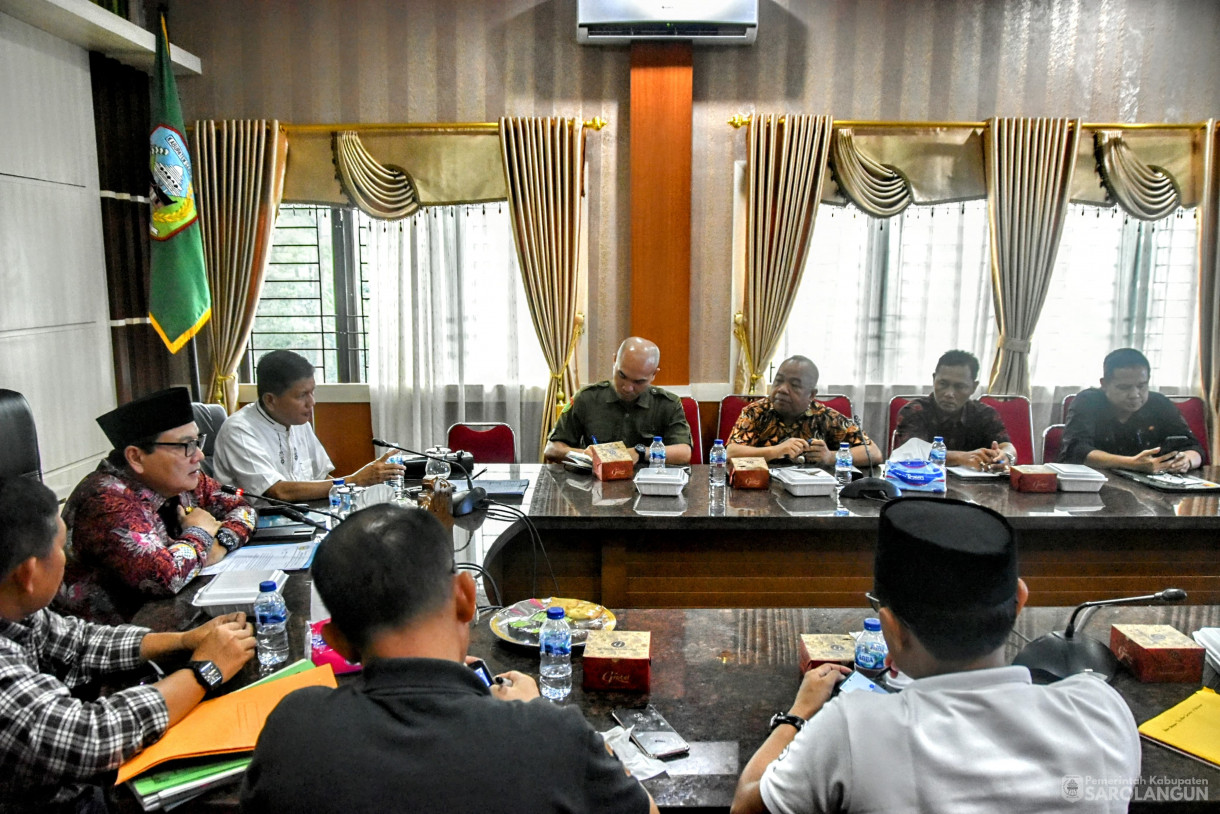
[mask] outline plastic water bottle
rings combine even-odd
[[[332,486],[329,491],[328,497],[329,505],[329,511],[333,514],[343,516],[342,508],[343,500],[343,491],[346,479],[340,478],[332,481]],[[333,528],[340,522],[339,518],[328,518],[329,528]]]
[[[727,452],[722,439],[715,439],[714,444],[709,454],[709,482],[712,487],[724,487],[726,483]]]
[[[566,698],[571,691],[572,681],[571,652],[571,632],[563,607],[554,606],[547,608],[547,618],[541,627],[539,633],[540,657],[540,691],[544,697],[556,701]]]
[[[342,519],[346,519],[354,509],[355,501],[355,487],[344,485],[340,487],[340,503],[338,513]]]
[[[848,442],[842,442],[837,450],[835,460],[835,476],[839,489],[851,483],[852,478],[852,456]]]
[[[261,666],[268,667],[285,662],[289,657],[289,643],[287,629],[288,611],[274,581],[264,581],[259,585],[260,593],[254,605],[254,610],[258,660]]]
[[[933,466],[938,467],[943,471],[945,469],[947,456],[947,449],[942,436],[935,436],[930,450],[928,462]]]
[[[661,436],[654,436],[653,441],[649,449],[649,460],[650,468],[655,469],[664,469],[666,466],[666,450]]]
[[[888,653],[888,649],[882,633],[879,619],[870,617],[864,620],[864,631],[856,641],[855,652],[855,669],[868,678],[875,679],[881,676],[885,671],[885,660]]]
[[[393,489],[395,501],[404,497],[404,477],[401,471],[386,483]],[[404,464],[404,456],[399,452],[397,452],[387,459],[387,463],[400,465]]]

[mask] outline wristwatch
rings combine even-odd
[[[206,660],[190,661],[189,667],[198,683],[204,688],[206,692],[210,692],[220,687],[224,680],[221,672],[214,662]]]
[[[643,444],[636,444],[634,450],[637,454],[639,461],[647,461],[648,457],[648,448]]]
[[[769,731],[773,731],[779,726],[783,724],[788,724],[792,726],[799,732],[805,724],[806,720],[798,716],[783,712],[774,714],[770,720]]]

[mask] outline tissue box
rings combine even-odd
[[[583,688],[587,690],[623,690],[648,692],[650,688],[650,631],[619,631],[595,630],[588,633],[583,658]]]
[[[800,670],[802,674],[813,668],[826,663],[842,664],[850,667],[854,664],[855,641],[850,634],[800,634]]]
[[[1057,491],[1058,487],[1057,473],[1049,467],[1044,465],[1022,465],[1010,467],[1010,484],[1015,490],[1023,492],[1037,492],[1048,493]]]
[[[634,464],[626,447],[621,441],[601,444],[592,445],[591,449],[592,453],[593,471],[596,478],[605,481],[612,480],[631,479],[634,469]]]
[[[769,487],[770,481],[770,472],[765,459],[761,457],[741,457],[728,460],[729,485],[734,488],[743,489],[765,489]]]
[[[1205,649],[1170,625],[1114,624],[1111,629],[1110,648],[1117,658],[1142,682],[1201,682]]]

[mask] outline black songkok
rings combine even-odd
[[[174,387],[147,395],[120,406],[96,419],[98,423],[115,449],[123,449],[139,440],[155,436],[165,431],[191,423],[194,419],[189,391],[184,387]]]

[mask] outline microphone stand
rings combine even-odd
[[[244,489],[228,485],[222,485],[220,491],[250,500],[255,499],[264,501],[282,509],[284,514],[297,521],[321,530],[328,530],[326,525],[307,517],[296,504],[259,494],[247,494]],[[331,517],[337,520],[342,520],[337,514],[317,509],[310,508],[305,511]]]
[[[1118,660],[1104,643],[1092,638],[1077,634],[1076,619],[1082,611],[1096,607],[1127,604],[1185,601],[1187,593],[1181,589],[1169,588],[1154,594],[1133,597],[1083,602],[1073,610],[1065,630],[1048,633],[1029,643],[1014,659],[1013,664],[1027,667],[1037,683],[1050,683],[1079,672],[1092,671],[1110,681],[1118,668]]]
[[[870,475],[856,480],[847,485],[840,490],[839,497],[853,498],[866,496],[864,492],[877,493],[884,496],[892,493],[894,487],[885,480]],[[867,440],[863,445],[865,449],[869,472],[872,472],[871,454]],[[861,428],[859,415],[852,417],[850,421],[857,429]],[[881,497],[880,500],[888,500],[890,497]]]
[[[468,490],[464,492],[455,492],[453,499],[452,513],[454,517],[462,516],[475,512],[487,498],[487,491],[481,487],[475,486],[469,469],[457,458],[451,461],[445,457],[414,450],[375,438],[371,441],[376,446],[398,450],[431,459],[457,465],[467,480]]]

